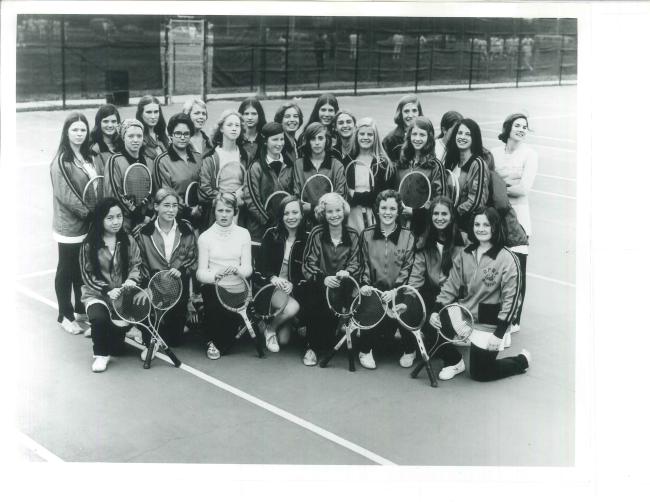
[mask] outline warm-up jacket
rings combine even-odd
[[[448,189],[448,184],[446,181],[445,171],[441,163],[434,155],[431,154],[426,156],[417,163],[413,160],[406,162],[398,162],[396,172],[395,183],[393,187],[395,190],[399,190],[399,185],[404,177],[412,171],[420,171],[426,176],[430,183],[431,187],[431,193],[430,200],[439,195],[445,195],[449,196]]]
[[[286,241],[279,233],[277,227],[270,227],[264,234],[261,244],[261,251],[256,262],[256,268],[254,274],[256,282],[260,287],[270,282],[271,277],[278,276],[281,271]],[[302,269],[303,263],[303,257],[307,236],[303,231],[302,233],[297,234],[289,255],[288,280],[296,286],[304,280]]]
[[[166,151],[170,144],[166,137],[154,139],[148,134],[144,132],[143,141],[143,152],[145,156],[153,161],[155,160],[157,156]]]
[[[477,262],[477,244],[472,244],[464,249],[455,259],[449,277],[445,282],[440,293],[436,299],[435,311],[455,301],[468,309],[474,318],[474,328],[489,332],[494,331],[495,336],[502,338],[515,315],[521,290],[521,272],[518,258],[507,248],[492,247],[481,256],[480,262]]]
[[[244,200],[248,213],[247,227],[254,242],[260,242],[266,230],[273,219],[273,215],[268,213],[265,208],[265,204],[269,196],[276,191],[285,191],[292,194],[293,189],[292,168],[282,159],[282,164],[277,175],[274,169],[267,165],[267,159],[258,158],[251,165],[246,173],[244,187]]]
[[[106,168],[109,158],[118,151],[111,151],[103,141],[99,143],[93,143],[90,149],[91,154],[94,158],[93,161],[96,167],[101,170],[105,172]]]
[[[333,187],[333,191],[339,193],[343,198],[347,199],[347,186],[344,169],[342,164],[327,152],[325,158],[318,170],[315,169],[310,159],[306,158],[298,159],[293,170],[293,193],[299,197],[301,197],[303,187],[306,181],[312,176],[316,174],[322,174],[326,176],[331,180]]]
[[[377,194],[386,189],[394,188],[395,184],[395,178],[396,174],[393,169],[392,176],[386,177],[386,168],[382,167],[382,163],[378,164],[377,159],[373,159],[370,168],[372,173],[376,173],[370,181],[371,191],[367,192],[359,192],[355,191],[348,198],[350,205],[355,206],[362,206],[368,208],[372,208],[374,204]],[[354,169],[346,169],[346,181],[349,195],[351,190],[354,190],[355,184],[355,173]],[[350,159],[350,162],[354,161]]]
[[[200,177],[199,200],[205,205],[210,206],[219,190],[217,183],[219,177],[220,165],[220,158],[215,148],[205,153],[200,168]],[[240,147],[240,161],[242,181],[244,179],[248,164],[245,150]]]
[[[397,225],[394,231],[386,236],[381,232],[380,225],[379,224],[366,228],[361,234],[361,257],[363,265],[361,280],[361,285],[370,285],[383,291],[392,289],[407,283],[410,275],[414,260],[414,237],[410,231]]]
[[[305,249],[303,260],[303,274],[306,280],[313,283],[322,284],[325,277],[334,275],[341,270],[347,270],[351,276],[358,280],[361,272],[360,251],[360,236],[352,227],[344,227],[340,245],[334,245],[331,238],[328,224],[315,226],[309,235]]]
[[[404,129],[398,126],[385,136],[382,142],[383,147],[390,160],[395,163],[399,160],[402,146],[405,139],[405,133]]]
[[[86,185],[90,180],[90,176],[81,168],[71,161],[65,161],[61,153],[52,162],[50,166],[50,174],[53,190],[53,232],[56,241],[62,243],[81,243],[88,230],[88,221],[89,209],[82,203],[83,191]],[[102,167],[94,163],[98,175],[103,175]]]
[[[160,188],[165,187],[170,189],[176,193],[184,200],[185,192],[190,183],[199,181],[199,176],[201,160],[199,156],[194,152],[192,148],[187,147],[187,152],[188,158],[187,162],[180,158],[173,146],[170,146],[166,151],[157,156],[154,162],[153,177],[153,194]]]
[[[110,290],[120,287],[126,279],[131,279],[138,285],[142,286],[141,265],[141,257],[139,248],[133,237],[128,236],[129,242],[129,263],[126,278],[123,277],[123,271],[121,265],[121,255],[126,251],[118,240],[113,256],[105,245],[97,250],[100,270],[98,274],[93,270],[92,259],[90,255],[90,245],[87,241],[82,245],[80,256],[80,267],[83,281],[81,301],[87,306],[93,303],[101,302],[107,305],[111,304],[107,294]]]
[[[143,280],[148,280],[157,272],[174,268],[180,271],[184,279],[194,273],[197,267],[197,247],[196,238],[192,227],[187,220],[177,220],[177,225],[174,240],[173,250],[169,262],[166,258],[163,239],[155,224],[155,219],[148,223],[139,225],[133,230],[133,236],[139,246],[142,260],[142,272]]]
[[[485,208],[488,202],[489,192],[490,174],[485,160],[479,156],[473,156],[461,167],[458,180],[459,184],[459,203],[456,208],[461,221],[460,227],[467,232],[471,232],[471,228],[473,215]]]
[[[428,287],[435,291],[439,291],[446,280],[448,276],[441,270],[442,261],[442,257],[436,244],[429,246],[415,252],[414,263],[409,280],[409,284],[417,289]],[[452,248],[452,263],[463,250],[462,246],[457,245]]]

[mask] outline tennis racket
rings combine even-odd
[[[306,180],[301,192],[301,202],[308,203],[311,205],[312,211],[318,203],[321,197],[325,194],[333,191],[333,186],[330,178],[322,174],[315,174]]]
[[[386,315],[386,305],[382,302],[381,291],[377,289],[373,288],[370,295],[359,294],[354,303],[352,309],[354,313],[352,317],[353,324],[360,330],[368,330],[374,328],[383,320]]]
[[[272,319],[283,312],[289,301],[290,295],[281,289],[272,284],[268,284],[260,289],[253,298],[252,303],[252,310],[255,316],[265,321]]]
[[[235,193],[243,186],[245,173],[238,161],[230,161],[221,166],[216,177],[216,189],[223,193]]]
[[[104,176],[96,176],[91,179],[88,182],[85,186],[83,191],[82,198],[84,204],[90,211],[94,211],[97,204],[103,197],[104,191]]]
[[[264,358],[264,351],[260,343],[261,337],[256,336],[255,332],[246,312],[252,296],[250,286],[246,280],[237,274],[230,274],[222,277],[216,281],[215,285],[217,297],[224,308],[229,311],[237,313],[241,316],[250,335],[255,344],[259,358]]]
[[[404,205],[412,209],[422,208],[431,197],[431,187],[430,182],[426,175],[421,171],[411,170],[401,181],[398,190]]]
[[[144,204],[148,201],[152,191],[152,178],[149,169],[143,163],[136,163],[129,166],[125,173],[123,183],[123,189],[125,197],[136,207]]]
[[[431,350],[428,354],[429,358],[433,358],[438,349],[445,344],[461,342],[467,342],[473,330],[473,318],[469,310],[457,303],[453,303],[442,308],[438,314],[442,325],[441,329],[437,329],[437,335],[436,342]],[[424,358],[411,372],[411,378],[417,378],[424,364]],[[438,345],[441,336],[445,341]]]
[[[151,319],[152,299],[152,295],[150,291],[146,291],[136,286],[129,286],[121,288],[121,293],[116,299],[112,301],[113,308],[119,318],[131,324],[136,324],[140,326],[150,333],[153,339],[150,344],[150,347],[159,342],[162,349],[176,367],[180,366],[181,362],[170,349],[154,328]],[[148,352],[149,364],[154,351],[151,348],[152,356],[150,357]],[[147,320],[147,325],[143,322]],[[150,366],[144,366],[146,369]]]
[[[338,342],[319,362],[319,367],[325,368],[334,355],[340,348],[344,342],[346,342],[348,355],[349,371],[354,372],[356,369],[354,359],[353,347],[351,334],[352,330],[350,319],[354,314],[355,310],[358,306],[359,286],[356,280],[350,276],[338,277],[340,284],[338,288],[326,288],[326,297],[329,308],[339,320],[337,327],[337,333],[344,327],[344,334]]]
[[[199,200],[199,183],[195,181],[189,184],[185,191],[184,200],[184,205],[191,208],[199,205],[200,201]]]
[[[426,309],[424,301],[418,292],[414,287],[408,285],[404,285],[396,288],[391,304],[391,308],[395,317],[401,326],[413,333],[429,377],[430,383],[432,387],[437,387],[437,380],[431,367],[430,360],[423,339],[421,329],[426,320]]]
[[[460,188],[458,178],[450,170],[446,170],[446,179],[448,191],[449,191],[449,195],[455,206],[457,206],[459,201],[460,193]]]
[[[177,360],[159,333],[160,326],[164,315],[178,303],[182,295],[182,281],[180,277],[175,277],[168,269],[155,273],[149,282],[148,289],[151,299],[151,307],[153,316],[150,315],[155,340],[151,340],[144,363],[144,368],[149,369],[153,357],[156,351],[161,349],[172,361]]]
[[[280,206],[283,199],[290,194],[285,191],[280,191],[274,191],[266,200],[264,206],[266,212],[272,219],[276,217],[278,211]]]

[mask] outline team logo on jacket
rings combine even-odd
[[[498,274],[496,267],[487,267],[482,270],[483,276],[482,280],[485,285],[489,287],[493,287],[496,283],[496,278]]]

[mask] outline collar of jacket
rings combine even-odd
[[[466,163],[461,166],[461,170],[467,172],[472,164],[474,160],[482,160],[480,156],[479,155],[475,155],[473,154]]]
[[[181,234],[184,236],[192,233],[192,229],[188,221],[181,219],[176,220],[178,226],[177,227]],[[148,223],[142,227],[141,234],[148,236],[152,236],[155,230],[155,225],[156,217]]]
[[[176,151],[172,143],[168,148],[168,152],[170,159],[174,161],[178,161],[182,160]],[[190,161],[195,163],[196,162],[193,155],[192,150],[189,146],[186,149],[187,154]]]
[[[402,228],[398,223],[394,230],[386,237],[390,240],[396,245],[398,244],[399,238]],[[373,236],[373,240],[382,240],[385,238],[382,232],[380,223],[374,224]]]
[[[324,159],[318,171],[325,169],[331,169],[331,157],[330,153],[326,151]],[[313,165],[309,157],[305,156],[304,158],[303,169],[306,172],[317,169]]]
[[[143,148],[141,147],[138,158],[132,157],[126,150],[126,148],[122,148],[121,152],[120,152],[125,158],[128,162],[130,166],[131,165],[135,163],[141,163],[146,165],[146,162],[144,154]]]
[[[348,229],[347,225],[344,223],[342,226],[341,244],[343,245],[352,246],[352,241]],[[328,223],[323,223],[323,240],[330,242],[333,246],[334,244],[331,237]]]
[[[493,246],[488,250],[484,254],[493,259],[495,259],[503,246]],[[464,248],[464,252],[471,254],[478,248],[478,243],[473,243]]]

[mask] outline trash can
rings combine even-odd
[[[127,70],[111,70],[106,72],[106,103],[118,106],[128,106],[129,102],[129,75]]]

